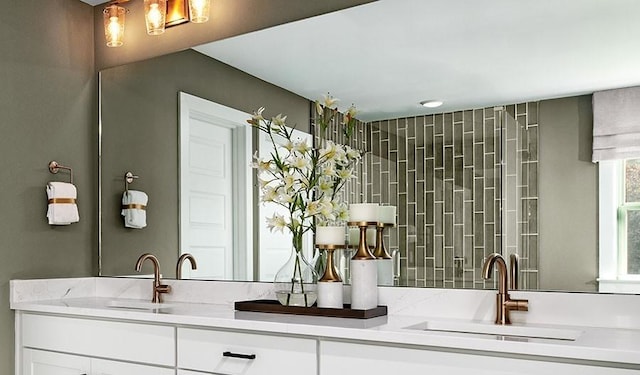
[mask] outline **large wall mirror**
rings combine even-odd
[[[172,277],[184,241],[180,234],[184,163],[181,153],[181,92],[245,115],[264,105],[269,115],[288,114],[288,123],[309,133],[311,102],[328,91],[341,99],[344,108],[353,102],[361,110],[362,136],[365,142],[364,176],[356,199],[398,205],[398,226],[388,233],[388,245],[397,255],[397,286],[461,288],[490,288],[478,276],[484,257],[491,252],[516,253],[521,257],[521,286],[529,290],[598,291],[598,165],[591,162],[592,113],[591,92],[640,84],[639,57],[632,44],[640,38],[640,29],[626,15],[640,10],[633,1],[618,0],[616,5],[580,0],[526,5],[497,0],[485,3],[385,0],[102,71],[101,76],[101,205],[100,272],[106,276],[132,276],[136,258],[145,251],[158,255],[165,277]],[[279,239],[260,239],[264,220],[255,200],[256,189],[247,189],[247,179],[240,188],[253,193],[254,202],[244,210],[252,232],[245,237],[250,245],[231,250],[231,256],[201,261],[219,263],[203,269],[219,270],[192,274],[194,278],[215,279],[268,280],[262,243]],[[120,214],[124,173],[130,170],[140,177],[129,187],[149,194],[146,229],[125,229]],[[418,106],[419,101],[439,98],[446,103],[436,110]],[[439,41],[414,35],[437,30]],[[260,135],[252,133],[249,148],[258,149]],[[350,48],[342,50],[336,41],[341,39]],[[242,162],[231,168],[250,168]]]

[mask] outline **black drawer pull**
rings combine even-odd
[[[256,355],[254,354],[246,355],[248,354],[242,354],[226,351],[222,353],[224,357],[229,357],[245,359],[252,360],[256,358]]]

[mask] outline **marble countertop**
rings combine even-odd
[[[491,335],[418,330],[409,328],[430,321],[434,322],[463,323],[470,320],[445,319],[441,317],[415,316],[395,314],[366,320],[242,312],[235,311],[231,304],[168,302],[161,309],[125,307],[139,303],[144,308],[146,300],[103,297],[83,297],[25,301],[12,303],[12,309],[27,312],[70,315],[104,319],[108,319],[251,331],[264,333],[285,334],[324,339],[353,340],[361,343],[372,342],[419,346],[453,350],[493,352],[497,354],[523,355],[622,363],[634,368],[640,368],[640,329],[607,328],[560,325],[547,325],[532,323],[515,323],[514,326],[522,326],[579,331],[579,336],[575,341]],[[481,324],[493,324],[482,319]]]

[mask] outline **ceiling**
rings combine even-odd
[[[199,46],[196,50],[313,101],[328,92],[341,100],[341,109],[355,102],[361,120],[367,121],[490,106],[524,101],[583,94],[610,88],[640,85],[640,0],[381,0],[376,2]],[[428,99],[443,100],[444,106],[434,109],[426,109],[417,103]]]
[[[95,6],[107,2],[104,0],[81,0],[81,1],[90,5]]]

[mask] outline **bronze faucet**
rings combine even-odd
[[[147,253],[141,255],[138,259],[136,263],[135,269],[137,272],[141,272],[142,266],[145,260],[149,259],[152,263],[154,268],[154,275],[153,294],[152,303],[161,303],[162,299],[161,295],[164,293],[168,293],[172,290],[170,286],[161,284],[160,275],[160,267],[158,259],[154,255]]]
[[[189,259],[191,266],[192,271],[197,269],[197,264],[195,259],[192,255],[188,253],[183,253],[179,258],[177,262],[176,269],[176,279],[180,280],[181,278],[182,280],[182,266],[185,260]]]
[[[510,311],[514,310],[519,311],[528,311],[528,300],[512,300],[508,293],[508,275],[506,263],[501,254],[493,253],[488,256],[484,264],[483,271],[483,278],[487,280],[491,278],[494,263],[497,264],[499,274],[498,291],[496,301],[496,318],[495,323],[502,325],[511,324],[510,317]]]

